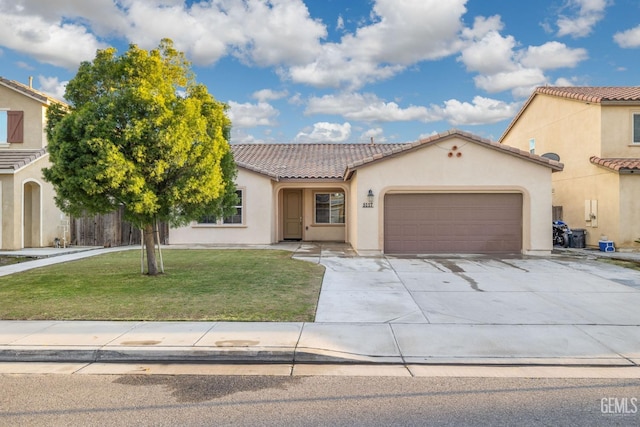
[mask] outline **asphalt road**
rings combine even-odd
[[[243,376],[90,375],[0,375],[0,426],[218,426],[222,425],[245,426],[330,426],[420,426],[424,425],[465,426],[537,425],[562,426],[640,425],[640,380],[618,379],[452,378]]]

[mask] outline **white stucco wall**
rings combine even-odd
[[[274,242],[273,228],[275,209],[273,201],[274,199],[271,180],[265,176],[240,168],[236,180],[236,187],[244,191],[243,212],[243,225],[224,225],[198,224],[194,222],[187,226],[171,229],[169,233],[169,244],[269,244]]]

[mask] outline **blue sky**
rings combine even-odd
[[[65,83],[72,78],[80,62],[93,59],[97,49],[113,46],[123,53],[131,42],[149,50],[167,36],[191,60],[197,77],[218,100],[228,103],[233,124],[232,143],[277,142],[363,142],[408,142],[456,127],[496,141],[535,87],[544,85],[573,86],[636,86],[640,84],[640,3],[636,0],[269,0],[0,0],[0,76],[26,83],[33,75],[35,88],[62,98]]]

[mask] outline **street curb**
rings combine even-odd
[[[291,350],[278,351],[263,349],[209,349],[205,348],[191,349],[181,349],[162,347],[151,349],[145,348],[101,349],[71,349],[63,347],[56,347],[44,349],[39,349],[31,347],[19,348],[0,349],[0,362],[27,362],[102,363],[191,363],[293,363],[295,358],[295,352]]]
[[[460,366],[483,366],[506,367],[530,366],[551,367],[639,368],[639,366],[626,359],[600,358],[526,357],[509,358],[489,357],[436,357],[432,358],[418,357],[404,358],[400,356],[371,356],[312,349],[296,350],[291,348],[278,350],[269,349],[243,348],[224,349],[216,348],[188,348],[178,349],[174,347],[108,349],[104,348],[53,347],[47,348],[25,346],[0,349],[0,363],[14,363],[18,362],[37,363],[123,363],[224,364],[298,364],[321,365],[348,365],[352,364],[365,365]]]

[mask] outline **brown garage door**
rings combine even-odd
[[[520,253],[522,248],[522,194],[492,194],[486,193],[454,194],[390,194],[385,196],[384,225],[385,253],[394,254],[451,253]]]

